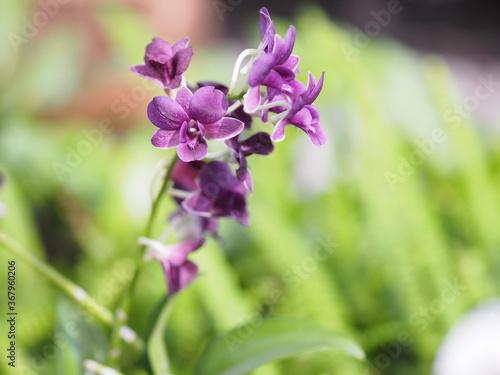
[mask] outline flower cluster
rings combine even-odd
[[[273,143],[285,139],[285,127],[292,126],[304,131],[315,145],[320,146],[326,142],[326,134],[319,124],[319,114],[314,104],[323,86],[324,71],[318,80],[309,72],[307,86],[297,80],[299,57],[292,54],[296,36],[296,29],[291,25],[284,38],[276,33],[274,24],[266,8],[260,10],[260,29],[261,41],[257,49],[247,49],[238,57],[229,88],[218,82],[200,82],[195,85],[187,84],[182,74],[188,69],[193,53],[187,37],[172,45],[156,37],[146,48],[145,64],[130,67],[133,72],[155,83],[165,91],[166,95],[154,97],[147,109],[147,117],[158,128],[150,140],[155,147],[163,149],[175,148],[179,159],[173,168],[171,175],[171,187],[168,191],[177,203],[178,209],[169,219],[169,230],[175,230],[177,238],[174,244],[166,245],[161,241],[142,239],[152,255],[161,262],[166,276],[169,294],[177,293],[198,274],[196,265],[188,260],[188,255],[203,246],[207,234],[217,234],[217,218],[225,217],[234,219],[243,225],[248,225],[247,196],[254,189],[247,159],[252,154],[269,155],[274,149]],[[273,126],[271,132],[254,132],[251,121],[256,118]],[[223,140],[224,150],[209,154],[209,141]],[[244,77],[240,94],[234,94],[235,87]]]

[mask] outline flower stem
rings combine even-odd
[[[0,232],[0,244],[17,257],[34,268],[41,274],[51,281],[69,296],[100,321],[106,325],[111,326],[113,322],[113,317],[111,312],[107,309],[99,304],[92,298],[79,286],[75,284],[43,261],[37,258],[27,251],[22,246],[2,232]]]
[[[109,367],[107,367],[99,363],[92,360],[86,360],[85,359],[84,364],[85,369],[95,374],[100,375],[125,375]]]
[[[233,104],[228,108],[227,113],[231,113],[237,109],[242,105],[242,102],[239,100]]]
[[[113,327],[110,340],[110,350],[108,354],[108,359],[107,364],[111,366],[115,365],[121,355],[121,346],[120,333],[125,326],[128,320],[128,315],[130,311],[132,295],[140,272],[145,262],[144,255],[145,245],[141,245],[139,249],[139,257],[134,274],[130,282],[124,291],[118,307],[116,311]],[[156,218],[159,207],[163,197],[167,189],[175,165],[179,159],[178,159],[177,153],[168,166],[167,172],[160,189],[156,197],[153,202],[150,214],[143,237],[151,237],[154,222]]]
[[[239,55],[237,59],[234,67],[231,81],[230,86],[228,92],[228,96],[231,96],[233,94],[236,84],[241,65],[244,59],[249,56],[256,56],[259,52],[259,50],[255,49],[246,49]]]

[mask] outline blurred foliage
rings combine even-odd
[[[479,133],[472,117],[461,118],[457,127],[442,116],[460,100],[446,66],[438,57],[422,57],[394,42],[376,39],[349,60],[341,47],[354,39],[350,30],[331,23],[318,9],[305,9],[298,18],[296,54],[300,55],[302,72],[326,73],[325,87],[318,101],[324,126],[329,134],[329,145],[315,150],[303,134],[287,128],[287,137],[270,157],[252,157],[251,165],[255,183],[254,197],[250,198],[251,226],[244,229],[233,223],[223,223],[224,246],[211,242],[192,256],[202,268],[200,278],[179,296],[165,335],[176,375],[193,374],[196,359],[212,337],[261,315],[282,315],[306,319],[355,338],[367,352],[369,365],[331,351],[302,355],[262,367],[254,374],[360,374],[378,367],[382,374],[428,374],[439,342],[458,317],[473,305],[498,294],[500,227],[500,160],[498,135],[486,138]],[[153,130],[143,111],[151,97],[162,92],[149,89],[122,122],[112,104],[122,93],[103,99],[105,111],[70,112],[87,78],[78,71],[79,34],[54,29],[22,46],[17,54],[4,39],[0,83],[0,170],[6,174],[6,184],[0,195],[9,210],[0,228],[83,287],[101,303],[112,308],[133,267],[137,237],[141,235],[149,209],[149,187],[157,161],[171,154],[148,145]],[[18,263],[19,363],[25,374],[82,374],[81,361],[87,358],[102,360],[107,344],[105,336],[97,325],[85,325],[78,307],[61,297],[59,292],[30,269]],[[110,42],[109,57],[95,80],[109,83],[108,71],[125,83],[126,94],[143,87],[139,79],[128,73],[128,66],[139,62],[149,35],[131,12],[117,4],[118,10],[98,19]],[[151,262],[140,275],[130,325],[139,332],[149,332],[166,288],[160,266]],[[189,77],[210,78],[212,73],[228,82],[234,52],[221,44],[197,51]],[[11,21],[33,13],[20,4],[10,6],[0,15],[3,34],[18,27]],[[128,356],[122,371],[127,374],[146,374],[135,365],[146,361],[145,356]],[[424,140],[432,149],[417,164],[409,159]],[[317,249],[334,249],[325,261],[310,262]],[[434,128],[444,131],[445,142],[430,144]],[[114,128],[109,133],[98,130],[100,122],[110,116]],[[66,164],[74,153],[82,155],[62,174],[59,163]],[[78,327],[76,338],[66,331],[64,322],[74,322]],[[101,133],[91,144],[88,135],[91,130]],[[1,251],[1,265],[13,258]],[[461,285],[450,298],[449,285]],[[2,359],[0,373],[11,373]],[[0,334],[0,345],[5,348],[5,334]],[[401,178],[391,184],[390,173]],[[174,206],[170,203],[163,207],[165,214]],[[6,290],[2,276],[0,290]]]

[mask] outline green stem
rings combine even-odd
[[[95,302],[83,289],[62,275],[43,261],[37,258],[27,251],[22,246],[2,232],[0,232],[0,242],[5,248],[24,262],[31,266],[47,278],[90,313],[103,323],[109,326],[113,325],[113,317],[111,312],[104,307]]]
[[[244,91],[243,89],[239,94],[229,95],[228,94],[227,98],[229,102],[236,100],[241,100],[243,98],[246,93],[245,89]]]
[[[85,369],[95,374],[100,375],[104,374],[109,375],[124,375],[116,370],[109,367],[103,365],[95,361],[91,360],[86,360],[85,362],[84,360],[84,365]]]
[[[121,354],[121,347],[120,332],[127,322],[130,309],[132,296],[140,271],[144,264],[144,252],[147,246],[141,245],[139,249],[139,258],[137,261],[137,266],[131,281],[125,289],[124,291],[115,315],[115,319],[110,340],[110,352],[109,350],[107,365],[114,366],[116,365]],[[146,228],[144,233],[144,237],[151,237],[153,226],[163,197],[167,189],[175,165],[179,159],[178,159],[177,153],[168,166],[167,172],[157,196],[153,202],[151,211]]]

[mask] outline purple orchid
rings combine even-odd
[[[292,25],[288,30],[284,40],[274,32],[274,26],[266,9],[261,10],[261,35],[262,41],[259,47],[264,53],[259,56],[253,63],[248,76],[248,83],[250,87],[245,98],[245,110],[250,113],[255,112],[260,104],[261,99],[260,92],[260,86],[264,86],[268,88],[268,95],[270,101],[273,97],[281,92],[285,83],[295,80],[295,74],[299,73],[298,69],[299,57],[291,54],[294,46],[296,34],[296,30]],[[264,44],[265,48],[261,49]]]
[[[227,114],[226,117],[230,117],[235,118],[243,122],[246,129],[250,128],[252,123],[252,116],[250,115],[240,106],[233,111]],[[215,89],[222,91],[227,97],[229,88],[221,83],[210,81],[203,81],[198,83],[198,88],[202,87],[211,86],[215,87]],[[236,100],[234,100],[229,102],[229,105],[236,103]]]
[[[274,23],[271,18],[269,12],[264,6],[260,11],[260,32],[261,42],[258,49],[267,52],[268,50],[272,50],[274,42],[275,32],[275,28]]]
[[[167,42],[159,38],[153,38],[153,40],[146,48],[145,59],[145,64],[129,67],[132,72],[145,78],[155,83],[163,89],[174,89],[180,86],[182,79],[182,75],[187,69],[190,63],[193,53],[192,47],[188,47],[189,42],[189,38],[184,38],[178,41],[172,46]]]
[[[234,158],[239,167],[236,171],[236,175],[239,180],[242,181],[249,192],[253,192],[253,182],[247,164],[246,157],[253,154],[268,155],[274,150],[274,146],[268,133],[264,132],[259,132],[242,141],[240,141],[238,136],[232,138],[225,141],[228,147],[232,149]]]
[[[320,146],[326,143],[326,134],[319,124],[319,113],[313,103],[318,96],[322,89],[324,78],[324,71],[317,83],[312,73],[309,73],[307,89],[295,98],[290,109],[285,114],[277,123],[272,134],[271,139],[276,142],[282,141],[285,137],[285,126],[290,125],[294,126],[304,131],[309,136],[311,140],[316,146]],[[284,108],[275,112],[281,112]]]
[[[191,261],[187,260],[187,255],[203,246],[205,239],[189,240],[181,243],[170,245],[165,245],[158,241],[142,238],[141,243],[148,246],[153,257],[157,259],[161,264],[164,272],[168,290],[168,295],[170,296],[185,288],[187,284],[191,282],[196,278],[198,271],[196,264]]]
[[[232,174],[231,170],[228,164],[218,161],[213,161],[208,163],[201,169],[199,181],[200,191],[195,192],[182,203],[183,207],[188,211],[200,216],[211,217],[231,217],[244,225],[248,225],[248,213],[246,207],[246,189],[242,182]]]
[[[225,94],[211,86],[207,86],[196,90],[194,94],[188,88],[182,87],[178,92],[175,100],[165,96],[155,97],[148,107],[147,112],[150,121],[159,128],[153,136],[150,142],[156,147],[166,149],[176,147],[180,159],[186,162],[203,159],[207,155],[208,148],[206,140],[228,139],[240,133],[244,127],[243,122],[234,118],[225,117],[229,105]]]

